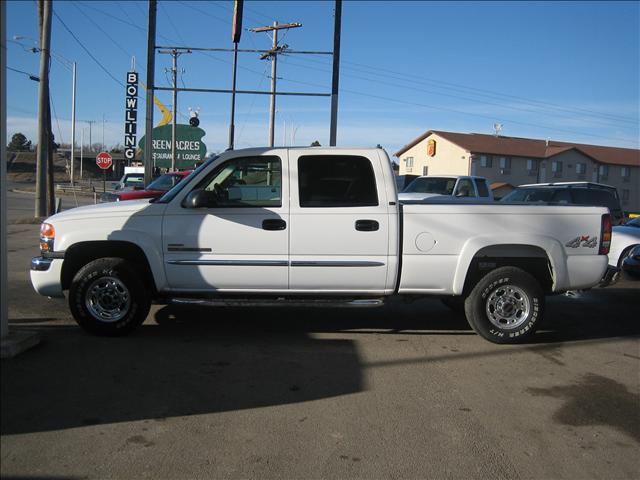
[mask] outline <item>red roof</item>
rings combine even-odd
[[[499,136],[473,133],[469,134],[430,130],[425,133],[400,149],[394,155],[398,157],[411,148],[432,134],[437,134],[471,153],[482,153],[495,155],[516,156],[534,158],[549,158],[563,152],[574,149],[598,162],[609,164],[633,166],[640,166],[640,150],[636,149],[603,146],[563,142],[552,140],[546,140]]]

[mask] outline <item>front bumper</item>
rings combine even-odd
[[[30,278],[33,286],[36,292],[44,296],[53,297],[64,297],[61,282],[61,272],[63,259],[58,258],[38,257],[34,257],[31,261]]]

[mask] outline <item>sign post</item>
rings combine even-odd
[[[106,192],[106,170],[112,166],[113,162],[112,156],[107,152],[100,152],[96,157],[96,163],[99,168],[103,170],[103,192]]]

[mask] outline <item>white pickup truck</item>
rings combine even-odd
[[[144,322],[152,302],[242,305],[376,306],[395,294],[413,298],[432,295],[461,304],[472,328],[486,339],[498,343],[516,343],[532,335],[543,315],[545,295],[597,285],[606,270],[612,223],[607,209],[599,207],[478,204],[399,204],[390,160],[383,149],[308,148],[241,149],[227,152],[207,162],[158,200],[137,200],[75,208],[50,217],[41,226],[40,255],[31,261],[31,281],[39,294],[60,298],[67,289],[70,309],[79,325],[90,332],[107,335],[125,334]]]

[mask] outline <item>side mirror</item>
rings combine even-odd
[[[208,191],[204,189],[197,189],[190,192],[185,198],[182,204],[186,208],[209,208],[217,206],[216,196],[214,192]]]

